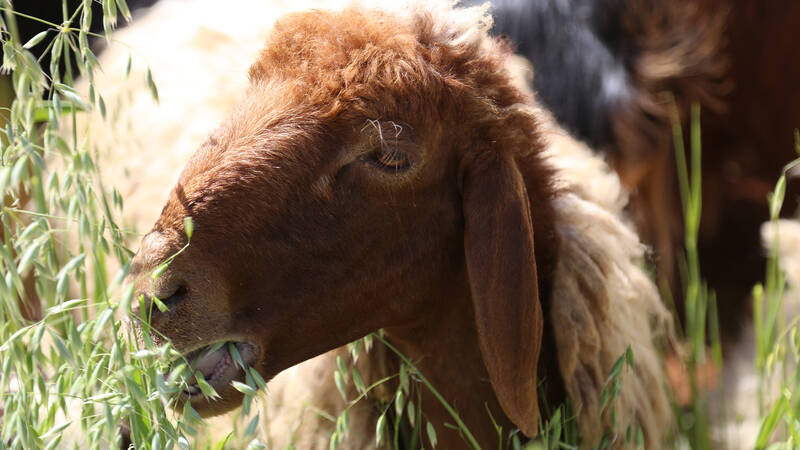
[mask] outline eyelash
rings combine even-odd
[[[397,122],[391,121],[367,120],[361,131],[365,136],[369,136],[369,141],[367,145],[371,148],[369,153],[364,154],[361,159],[367,162],[382,171],[395,174],[405,171],[413,165],[413,152],[409,152],[414,146],[405,134],[401,137],[406,126]]]
[[[383,170],[391,171],[395,171],[395,172],[407,169],[411,164],[409,156],[405,153],[394,148],[392,146],[383,144],[373,155],[374,163]]]

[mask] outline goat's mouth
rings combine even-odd
[[[193,375],[188,379],[187,384],[182,394],[186,400],[192,400],[199,399],[204,393],[200,385],[200,377],[217,392],[221,392],[230,385],[232,381],[237,381],[244,378],[246,368],[255,363],[258,355],[258,346],[247,342],[226,341],[228,342],[211,344],[200,348],[184,355],[193,370]],[[237,352],[239,357],[233,357]]]

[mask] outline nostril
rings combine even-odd
[[[188,294],[188,288],[185,284],[181,284],[176,287],[172,293],[167,295],[163,299],[162,297],[158,297],[161,301],[168,309],[172,309],[183,300],[185,299]]]

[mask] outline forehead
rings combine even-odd
[[[290,14],[277,22],[257,60],[250,68],[251,97],[259,101],[275,102],[273,90],[278,84],[284,104],[305,105],[323,120],[355,118],[404,121],[421,131],[424,125],[459,116],[460,121],[480,121],[487,111],[491,114],[495,108],[530,100],[514,86],[504,65],[510,50],[506,43],[485,37],[492,20],[481,13],[481,7],[441,11],[412,9],[401,13],[351,8],[339,12],[318,11]],[[441,7],[449,2],[433,2]]]
[[[192,159],[187,172],[201,170],[197,163],[219,171],[230,165],[241,166],[248,162],[267,163],[271,160],[296,157],[301,147],[306,165],[314,165],[308,159],[324,151],[332,139],[342,140],[362,129],[369,120],[404,122],[421,132],[433,113],[441,113],[442,102],[431,101],[444,98],[445,83],[430,61],[430,49],[423,44],[412,27],[399,19],[378,11],[345,10],[340,12],[315,11],[288,15],[276,24],[265,47],[250,70],[251,85],[245,97],[229,119],[209,140]]]
[[[408,124],[421,138],[429,134],[427,129],[439,125],[456,108],[463,113],[465,104],[473,104],[488,73],[496,73],[497,55],[452,33],[436,29],[430,16],[397,16],[378,11],[349,9],[338,12],[311,11],[287,16],[277,22],[263,50],[250,70],[251,85],[245,99],[232,116],[193,157],[185,169],[171,201],[190,211],[194,201],[211,199],[229,192],[247,190],[249,184],[263,191],[263,183],[282,185],[294,184],[312,168],[336,154],[335,150],[359,133],[369,119]],[[458,121],[467,120],[465,114],[458,114]],[[293,171],[272,169],[291,167]],[[507,97],[517,102],[516,94]],[[486,91],[490,98],[496,93]]]

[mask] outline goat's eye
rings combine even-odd
[[[410,158],[406,153],[399,150],[396,145],[383,144],[373,156],[377,165],[383,169],[393,171],[398,171],[406,169],[410,166]]]
[[[361,130],[362,140],[358,145],[362,150],[360,159],[385,172],[394,174],[405,171],[413,166],[418,159],[420,147],[415,143],[413,129],[409,126],[399,122],[391,121],[367,120]]]

